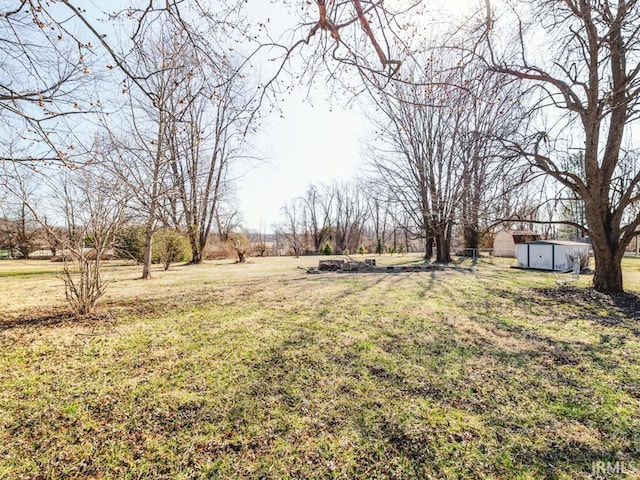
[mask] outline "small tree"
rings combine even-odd
[[[165,271],[169,269],[172,263],[183,262],[187,262],[191,260],[191,250],[189,240],[182,234],[174,230],[165,229],[156,233],[154,237],[154,253],[157,259],[163,266]]]
[[[320,252],[324,255],[333,255],[333,248],[332,246],[328,241],[323,247]]]
[[[93,172],[86,171],[78,173],[73,185],[64,182],[64,204],[66,231],[65,238],[61,239],[64,250],[69,253],[63,256],[64,265],[61,277],[65,286],[65,295],[68,302],[78,314],[84,315],[92,312],[100,299],[106,291],[107,283],[102,275],[102,261],[113,245],[115,239],[124,221],[124,210],[127,203],[118,188],[114,188],[110,179],[102,177]],[[86,238],[92,238],[92,248],[86,248]]]
[[[63,229],[50,225],[45,218],[44,220],[45,224],[45,227],[41,229],[40,233],[42,240],[49,248],[51,252],[51,256],[52,260],[56,260],[58,257],[58,253],[62,250],[63,245],[60,239],[63,237]]]
[[[14,164],[11,173],[11,181],[6,183],[7,190],[13,194],[28,210],[34,219],[61,248],[64,265],[60,276],[65,288],[65,296],[69,304],[77,314],[84,315],[92,312],[98,301],[105,293],[107,283],[101,274],[102,261],[112,247],[115,238],[124,222],[124,212],[128,201],[126,186],[108,177],[98,167],[106,155],[100,151],[99,145],[95,145],[95,151],[87,164],[94,164],[80,169],[65,171],[61,177],[51,176],[38,178],[43,183],[48,182],[53,199],[50,209],[57,209],[56,215],[64,221],[64,228],[54,228],[40,215],[30,191],[26,187],[25,180],[30,173],[18,164]],[[87,247],[87,239],[90,239],[91,247]]]
[[[267,250],[267,246],[266,242],[262,241],[258,241],[260,242],[255,243],[253,247],[254,253],[258,255],[256,256],[264,257],[266,254]]]
[[[231,249],[235,252],[237,259],[237,263],[245,263],[247,258],[249,255],[251,247],[251,244],[247,236],[243,233],[233,233],[229,235],[227,243]]]
[[[384,247],[381,239],[378,239],[376,243],[375,252],[376,254],[380,255],[383,253],[384,249]]]
[[[27,206],[23,203],[19,209],[19,215],[14,223],[15,227],[16,249],[20,258],[29,259],[32,252],[36,249],[39,238],[39,233],[36,227],[35,222],[28,210]]]

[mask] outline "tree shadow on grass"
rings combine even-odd
[[[299,330],[268,351],[267,355],[253,365],[261,380],[253,385],[252,396],[270,400],[259,408],[270,408],[275,405],[280,411],[302,416],[321,409],[309,399],[323,397],[319,383],[308,378],[309,372],[343,372],[341,396],[353,405],[347,410],[343,408],[317,418],[318,431],[340,436],[343,431],[356,426],[360,431],[361,444],[357,445],[360,461],[352,466],[354,475],[368,471],[380,474],[393,472],[391,465],[403,465],[402,475],[419,478],[442,474],[452,468],[460,475],[484,474],[509,479],[514,472],[534,473],[542,478],[555,478],[568,472],[576,478],[589,474],[593,463],[631,455],[631,432],[621,428],[602,445],[581,441],[578,435],[561,438],[542,421],[529,415],[525,406],[519,407],[519,401],[531,393],[533,402],[541,387],[522,382],[524,391],[516,392],[510,390],[517,382],[502,385],[500,378],[528,372],[530,376],[553,377],[553,385],[548,385],[549,392],[565,388],[571,389],[571,395],[581,395],[580,386],[559,374],[557,362],[545,363],[540,361],[548,352],[509,352],[493,344],[487,349],[473,349],[474,358],[491,357],[509,372],[502,375],[487,371],[486,379],[467,380],[463,377],[445,381],[437,370],[430,372],[428,378],[416,377],[362,355],[357,351],[337,349],[320,358],[299,353],[312,348],[317,340],[315,333]],[[462,412],[469,412],[475,418],[482,418],[486,428],[480,432],[471,427],[435,427],[430,419],[419,416],[408,422],[408,406],[426,400],[455,424]],[[547,413],[552,417],[555,426],[563,428],[573,424],[585,429],[594,429],[593,420],[567,417],[550,409]],[[363,397],[358,386],[362,382],[373,385],[380,396],[376,398]],[[445,356],[438,339],[421,346],[426,350]],[[501,400],[493,400],[491,391],[495,389],[507,398],[508,408],[499,410]],[[626,449],[621,452],[609,446],[625,438]],[[278,433],[295,439],[292,426]],[[330,460],[340,463],[341,457]]]
[[[49,310],[45,311],[34,311],[27,313],[18,315],[10,319],[0,320],[0,332],[19,329],[53,328],[67,325],[82,326],[92,325],[97,322],[107,320],[112,318],[108,312],[95,313],[81,316],[70,310],[64,309],[58,309],[53,311]]]
[[[620,460],[630,465],[637,454],[635,427],[627,421],[616,422],[616,410],[608,411],[608,389],[613,388],[613,395],[624,394],[617,386],[622,380],[616,369],[618,361],[626,361],[612,352],[610,343],[568,339],[565,333],[555,336],[552,332],[492,318],[492,312],[484,312],[471,318],[469,323],[480,327],[466,331],[467,325],[450,324],[448,329],[437,329],[436,338],[412,336],[411,332],[396,337],[380,336],[374,342],[392,360],[380,360],[356,350],[334,347],[320,360],[297,356],[294,352],[312,348],[316,340],[316,335],[301,331],[272,349],[257,370],[268,371],[269,381],[255,392],[259,394],[275,387],[286,409],[296,409],[305,392],[313,398],[316,383],[291,389],[283,386],[297,381],[294,373],[300,368],[317,371],[341,369],[346,377],[343,394],[353,400],[352,411],[341,411],[343,417],[329,427],[338,435],[345,424],[362,424],[362,459],[370,453],[379,462],[384,456],[391,464],[401,457],[408,471],[417,477],[438,474],[455,465],[458,448],[472,457],[454,470],[460,475],[482,474],[511,479],[513,472],[529,472],[545,479],[570,475],[574,478],[590,478],[593,462],[614,462]],[[626,295],[620,299],[597,298],[588,303],[581,289],[563,287],[562,295],[538,289],[514,300],[514,307],[524,311],[542,301],[552,308],[567,304],[567,296],[581,308],[569,314],[569,319],[584,318],[585,311],[604,318],[622,318],[616,325],[630,318],[638,304],[638,296]],[[486,428],[479,433],[473,429],[435,434],[431,425],[420,423],[420,418],[412,425],[403,420],[404,405],[413,405],[419,399],[431,402],[455,420],[461,412],[467,412],[483,422]],[[374,400],[357,397],[359,381],[373,382],[381,396]],[[397,369],[402,361],[428,373],[423,377],[410,374],[411,368]],[[601,391],[596,388],[602,374],[612,383]],[[544,321],[555,322],[561,329],[565,319],[560,316]],[[440,456],[441,464],[428,466],[431,456]],[[362,423],[361,416],[373,418],[374,427]],[[603,330],[615,324],[599,321]],[[434,357],[426,371],[424,358]],[[451,373],[465,370],[465,374],[451,377]],[[287,396],[288,391],[296,392],[295,397]],[[379,452],[368,452],[375,445]],[[374,464],[383,469],[383,462]]]

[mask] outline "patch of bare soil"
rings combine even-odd
[[[616,311],[625,316],[635,320],[640,320],[640,295],[632,293],[606,294],[597,291],[592,288],[581,288],[574,286],[562,286],[556,287],[535,289],[535,291],[545,297],[558,303],[570,304],[582,307],[601,308]]]

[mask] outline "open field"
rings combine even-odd
[[[96,315],[76,320],[67,313],[55,263],[0,261],[0,479],[51,478],[203,479],[208,478],[551,479],[636,478],[640,475],[640,302],[635,294],[611,298],[572,285],[560,286],[556,280],[571,277],[508,269],[508,262],[481,260],[476,271],[388,274],[307,274],[296,266],[317,266],[318,257],[254,259],[244,266],[221,262],[154,272],[152,281],[139,281],[140,267],[113,263],[106,270],[113,282]],[[640,293],[640,259],[625,259],[627,290]],[[381,261],[403,263],[416,258],[386,256]],[[590,277],[581,277],[578,286],[588,286]]]

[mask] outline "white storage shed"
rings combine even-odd
[[[543,270],[567,272],[573,270],[574,259],[579,259],[581,269],[588,268],[590,244],[576,242],[549,240],[539,240],[537,241],[529,242],[516,245],[516,250],[517,264],[519,268],[527,268]]]

